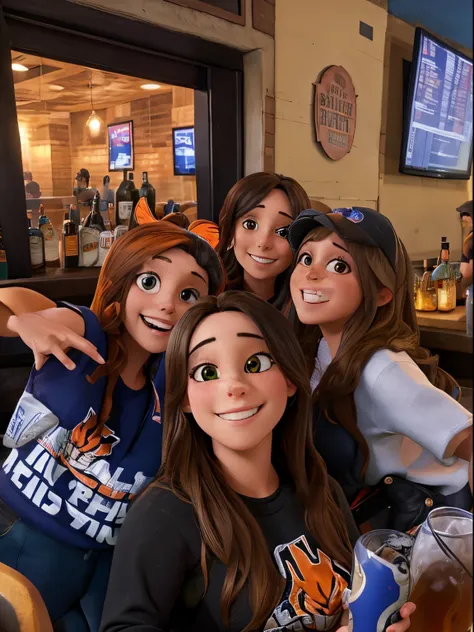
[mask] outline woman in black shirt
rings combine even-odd
[[[330,481],[313,444],[310,391],[302,353],[287,319],[264,301],[248,293],[228,291],[221,296],[202,299],[183,316],[170,337],[167,355],[167,389],[164,420],[164,444],[161,474],[156,483],[135,504],[124,522],[116,550],[102,624],[102,632],[204,632],[270,630],[339,630],[350,578],[351,544],[358,536],[340,488]],[[408,619],[388,629],[392,632],[402,632],[410,626]]]

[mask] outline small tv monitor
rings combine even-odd
[[[473,136],[473,63],[471,59],[457,51],[418,26],[416,30],[414,49],[405,106],[404,123],[400,164],[400,171],[406,174],[438,178],[469,179],[471,172]]]
[[[172,128],[173,149],[174,175],[195,175],[196,171],[195,160],[195,144],[194,127],[186,127]]]
[[[133,131],[133,120],[107,125],[108,133],[109,157],[109,171],[120,171],[126,169],[134,170],[134,154]]]

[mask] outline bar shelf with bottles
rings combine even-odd
[[[138,223],[135,212],[140,198],[143,198],[140,207],[140,212],[149,214],[150,222],[157,218],[155,214],[155,189],[149,181],[147,172],[142,173],[142,184],[139,191],[135,185],[133,173],[124,170],[123,179],[113,196],[114,202],[110,202],[111,194],[108,188],[110,180],[109,176],[104,177],[102,191],[97,190],[91,202],[83,203],[78,200],[62,211],[62,226],[58,222],[58,218],[52,219],[46,213],[41,203],[39,209],[38,226],[32,226],[31,218],[28,219],[30,252],[33,275],[44,274],[48,268],[58,267],[65,269],[101,267],[113,242]],[[6,260],[5,251],[1,249],[1,233],[0,235],[0,278],[7,278],[7,262],[2,263],[2,255]],[[51,213],[57,216],[58,210]]]
[[[449,312],[456,308],[457,273],[450,260],[449,244],[446,237],[441,237],[441,247],[436,266],[433,270],[429,270],[427,259],[424,263],[424,268],[422,276],[415,276],[415,307],[417,311],[426,312],[438,311],[441,312]]]

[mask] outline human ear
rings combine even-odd
[[[389,288],[385,287],[382,287],[377,293],[377,307],[380,307],[385,305],[389,303],[393,298],[393,293]]]
[[[294,396],[297,390],[297,387],[294,385],[288,380],[286,380],[287,388],[287,396],[288,398]]]

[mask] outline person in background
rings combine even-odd
[[[25,193],[26,198],[30,199],[35,198],[41,198],[41,192],[39,184],[33,180],[32,172],[26,170],[23,174],[24,179]]]
[[[460,282],[464,290],[473,283],[473,203],[471,199],[456,209],[459,212],[463,226],[467,229],[468,233],[463,243],[463,247],[461,259],[460,270],[462,277]]]
[[[117,543],[100,632],[132,631],[181,632],[245,632],[260,630],[321,630],[347,632],[345,606],[352,565],[351,546],[359,537],[340,486],[330,479],[313,443],[309,379],[305,372],[304,358],[289,320],[268,303],[248,292],[228,291],[216,298],[204,298],[189,309],[170,336],[166,368],[168,383],[165,399],[163,462],[157,482],[132,506]],[[413,604],[402,606],[402,621],[388,628],[386,632],[403,632],[409,628]]]
[[[228,278],[227,289],[246,290],[269,302],[281,311],[288,303],[287,279],[293,258],[287,239],[288,227],[301,211],[310,207],[310,200],[301,185],[292,178],[269,172],[259,172],[248,175],[237,182],[227,194],[219,218],[219,227],[220,237],[217,251],[223,262]]]
[[[289,242],[297,256],[290,282],[292,300],[296,314],[295,322],[306,357],[313,393],[316,447],[326,463],[329,472],[343,487],[349,502],[353,502],[363,487],[377,485],[390,478],[387,488],[389,495],[401,492],[397,497],[402,506],[392,503],[389,528],[408,531],[426,508],[425,497],[436,503],[468,509],[472,508],[472,496],[468,483],[469,462],[472,458],[472,414],[453,399],[460,390],[454,380],[437,366],[437,359],[419,346],[419,332],[414,308],[412,270],[407,252],[388,219],[374,210],[356,207],[335,209],[329,215],[307,209],[289,227]],[[403,518],[404,527],[396,526]]]

